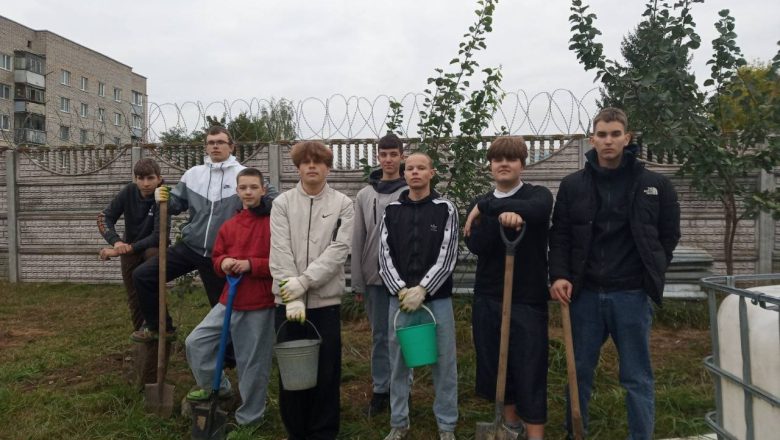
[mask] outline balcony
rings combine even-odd
[[[29,144],[46,145],[46,131],[24,128],[16,128],[15,131],[14,142],[17,144]]]
[[[136,104],[131,104],[131,114],[136,115],[143,115],[143,106]]]
[[[44,75],[36,73],[31,71],[25,70],[14,70],[14,83],[21,83],[31,85],[36,87],[45,88],[45,79]]]
[[[29,113],[34,114],[45,115],[45,105],[37,103],[18,100],[14,102],[14,113]]]

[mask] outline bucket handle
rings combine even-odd
[[[309,323],[311,326],[315,331],[319,340],[319,341],[323,341],[321,335],[316,327],[309,319],[305,320],[305,323]],[[289,321],[285,320],[280,326],[279,328],[276,332],[276,338],[278,344],[279,335],[282,329]]]
[[[397,321],[399,314],[400,316],[401,311],[402,310],[398,309],[395,314],[393,321],[393,327],[395,332],[397,329]],[[430,309],[427,306],[423,305],[421,307],[430,314],[431,318],[433,319],[433,323],[436,324],[436,319],[434,315]]]

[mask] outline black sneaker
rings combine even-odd
[[[379,414],[390,410],[390,398],[389,393],[374,393],[370,402],[365,411],[365,412],[368,417],[372,417]]]

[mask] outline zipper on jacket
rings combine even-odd
[[[374,198],[373,201],[373,213],[374,225],[378,224],[377,223],[376,206],[376,198]]]
[[[306,264],[308,268],[309,261],[309,257],[310,235],[311,223],[313,208],[313,203],[314,199],[310,197],[310,208],[308,224],[307,233],[307,237],[306,258]]]

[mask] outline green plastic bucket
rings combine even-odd
[[[397,339],[399,343],[405,364],[410,368],[413,368],[436,363],[438,355],[435,318],[429,307],[421,306],[430,316],[433,322],[416,323],[400,328],[398,326],[398,318],[402,311],[398,310],[395,315],[393,323]],[[408,314],[404,312],[404,315],[411,315],[413,321],[420,310]]]
[[[318,339],[302,339],[278,342],[279,333],[288,321],[284,321],[277,332],[277,342],[274,346],[274,351],[276,355],[283,389],[290,391],[306,390],[316,386],[317,381],[319,350],[322,340],[321,336],[315,326],[310,321],[306,320],[317,333]]]

